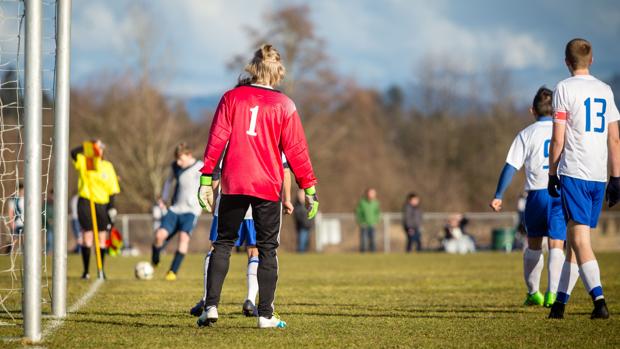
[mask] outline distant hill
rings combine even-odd
[[[205,110],[210,111],[214,111],[216,108],[219,101],[220,97],[219,95],[207,95],[205,96],[197,96],[189,98],[185,100],[185,106],[190,116],[193,120],[197,120],[201,118],[202,114]]]

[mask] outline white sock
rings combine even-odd
[[[211,252],[210,252],[205,256],[204,263],[204,291],[202,300],[205,301],[206,301],[207,293],[207,274],[209,263]]]
[[[579,277],[579,269],[578,265],[567,260],[565,260],[562,269],[560,279],[558,286],[558,294],[557,301],[566,304],[571,293]]]
[[[553,293],[557,294],[559,282],[565,257],[563,249],[558,248],[550,249],[548,259],[548,287],[547,291]]]
[[[580,265],[579,270],[582,281],[586,289],[591,296],[593,300],[596,300],[604,298],[601,285],[600,276],[600,271],[598,263],[595,259],[587,262]]]
[[[540,280],[544,264],[544,259],[541,250],[534,250],[527,248],[524,253],[523,257],[524,277],[526,285],[528,289],[528,294],[533,294],[540,290],[539,289]]]
[[[246,299],[249,299],[255,305],[257,293],[259,289],[257,277],[257,270],[259,261],[259,257],[252,257],[248,259],[247,275],[247,279],[248,291]]]

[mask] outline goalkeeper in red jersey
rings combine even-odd
[[[221,180],[222,192],[220,201],[217,232],[219,237],[214,243],[207,272],[206,325],[216,322],[218,318],[217,308],[224,280],[228,270],[231,250],[238,237],[237,233],[247,210],[251,207],[257,235],[256,243],[259,253],[259,263],[257,275],[259,285],[258,328],[282,328],[287,325],[274,314],[273,304],[278,276],[277,248],[279,244],[282,208],[281,195],[284,173],[281,154],[285,155],[299,187],[305,190],[309,218],[313,218],[319,210],[315,187],[316,180],[310,159],[305,135],[294,103],[285,95],[274,88],[286,74],[278,52],[272,45],[264,45],[256,51],[250,63],[245,67],[248,77],[240,80],[238,86],[225,93],[221,99],[215,114],[205,152],[199,191],[199,200],[202,207],[211,213],[213,206],[212,174],[222,153],[226,149],[223,161]]]

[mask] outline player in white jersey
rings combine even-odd
[[[172,204],[162,219],[160,227],[156,230],[153,244],[151,257],[152,265],[157,266],[160,261],[160,252],[168,241],[178,233],[179,241],[177,249],[170,268],[165,277],[169,281],[176,280],[178,271],[188,250],[192,232],[196,225],[198,217],[202,211],[195,193],[198,189],[197,182],[200,176],[199,170],[203,165],[202,161],[195,159],[192,154],[192,150],[186,143],[180,143],[175,149],[175,161],[171,164],[172,170],[164,186],[161,203],[170,196],[172,182],[177,181],[172,197]]]
[[[242,307],[242,311],[245,316],[258,316],[256,305],[256,298],[258,291],[257,271],[259,260],[259,254],[256,245],[256,232],[252,212],[252,207],[249,207],[238,232],[238,238],[235,242],[235,247],[246,246],[248,258],[247,275],[247,295]],[[190,311],[190,314],[195,316],[200,317],[197,322],[199,326],[204,326],[208,325],[206,317],[207,313],[203,313],[205,301],[207,296],[207,273],[211,252],[210,250],[204,259],[203,296]],[[291,178],[290,169],[285,157],[282,153],[282,161],[284,169],[283,194],[283,210],[285,214],[291,214],[293,211],[293,206],[291,202]],[[210,241],[217,241],[217,236],[218,216],[220,197],[219,194],[215,200],[215,208],[213,212],[213,220],[210,233]],[[219,177],[221,173],[221,160],[213,175],[213,187],[216,192],[221,193],[221,188],[219,185]]]
[[[502,197],[513,176],[521,167],[525,166],[526,181],[524,189],[528,192],[524,216],[528,240],[528,246],[524,252],[523,258],[524,278],[528,291],[524,305],[543,305],[549,308],[554,302],[556,297],[564,255],[563,249],[566,236],[566,224],[563,216],[560,198],[553,198],[549,196],[547,189],[549,147],[552,131],[552,91],[545,87],[541,87],[537,92],[534,98],[531,111],[537,121],[521,131],[514,140],[508,154],[505,165],[501,173],[495,196],[490,205],[494,211],[499,212],[502,208]],[[544,262],[542,251],[542,244],[544,236],[548,237],[549,254],[548,261],[548,287],[544,297],[539,290],[539,286]]]
[[[573,39],[566,45],[565,60],[572,77],[559,82],[553,94],[554,120],[553,133],[550,151],[549,194],[556,197],[561,186],[564,213],[568,224],[568,252],[562,271],[557,299],[551,309],[549,318],[563,318],[565,305],[579,275],[594,303],[594,309],[590,318],[608,318],[609,314],[606,305],[601,284],[599,267],[591,246],[590,230],[596,227],[605,196],[605,186],[608,174],[607,163],[611,163],[611,176],[607,192],[607,199],[610,207],[617,203],[620,190],[620,141],[618,127],[620,115],[614,101],[614,96],[609,86],[590,75],[589,68],[592,63],[592,48],[590,43],[583,39]]]

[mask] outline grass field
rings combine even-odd
[[[620,254],[599,254],[603,281],[612,317],[609,321],[590,321],[591,301],[580,284],[575,288],[565,321],[547,320],[547,309],[521,307],[524,295],[520,254],[500,254],[484,253],[462,256],[429,253],[418,255],[299,255],[285,254],[280,257],[280,279],[276,302],[277,310],[290,327],[284,330],[259,330],[255,328],[255,319],[242,317],[240,310],[245,294],[245,255],[234,255],[220,306],[220,320],[214,328],[198,328],[188,311],[201,295],[202,271],[202,255],[188,255],[176,282],[167,282],[162,279],[170,260],[168,255],[152,281],[136,281],[133,276],[133,265],[142,258],[110,258],[107,270],[109,278],[88,303],[67,318],[63,325],[43,340],[42,346],[50,348],[101,348],[128,347],[132,348],[215,347],[295,348],[304,347],[549,347],[584,348],[620,347]],[[91,283],[79,280],[80,262],[77,256],[71,256],[69,262],[69,305],[81,297]],[[21,335],[19,326],[1,326],[0,337],[4,338]],[[3,341],[0,346],[19,347],[20,343]],[[49,325],[51,320],[45,319],[43,326]]]

